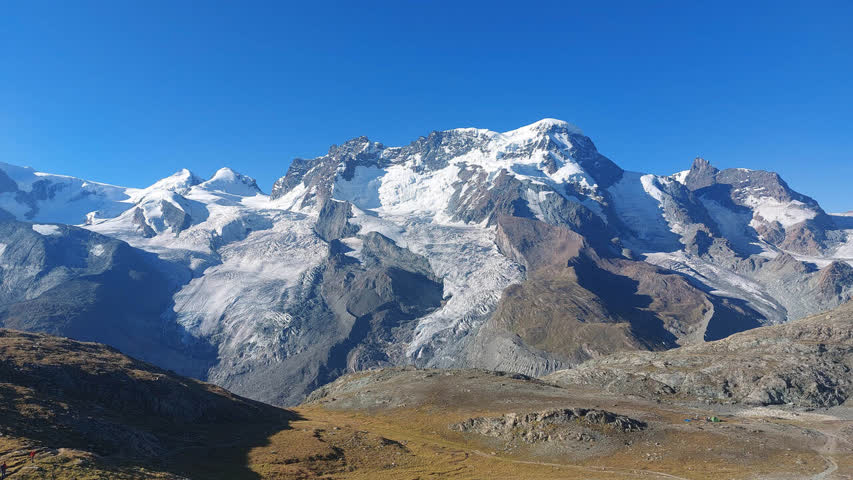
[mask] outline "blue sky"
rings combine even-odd
[[[205,177],[224,165],[254,177],[266,191],[294,158],[323,155],[329,146],[363,134],[389,145],[405,144],[430,131],[469,126],[505,131],[548,116],[567,120],[583,128],[602,152],[627,169],[667,174],[687,168],[697,154],[722,167],[749,167],[779,171],[793,187],[818,199],[828,211],[853,210],[850,185],[853,175],[853,3],[849,2],[672,2],[362,2],[279,2],[102,1],[32,1],[4,1],[0,14],[0,161],[127,186],[144,186],[185,166]]]

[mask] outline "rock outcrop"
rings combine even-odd
[[[646,428],[646,423],[629,417],[602,410],[577,408],[571,409],[565,408],[523,414],[511,413],[496,417],[475,417],[449,426],[453,430],[498,438],[506,441],[521,440],[527,443],[580,440],[592,439],[589,430],[628,432],[640,431]]]

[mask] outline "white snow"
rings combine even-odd
[[[252,180],[228,169],[221,169],[207,182],[200,182],[184,171],[137,192],[133,207],[119,217],[96,222],[86,228],[126,241],[132,245],[183,265],[195,276],[175,294],[173,310],[166,315],[184,327],[190,335],[217,339],[221,351],[240,351],[240,356],[228,356],[235,363],[255,361],[260,357],[273,362],[285,331],[293,326],[294,318],[282,312],[281,300],[327,255],[328,246],[312,232],[316,217],[282,209],[250,184]],[[188,213],[192,220],[187,228],[180,230],[168,225],[162,211],[167,204]],[[144,237],[133,222],[136,207],[142,210],[146,221],[158,234],[150,238]],[[90,251],[94,255],[105,253],[98,245]]]
[[[7,245],[3,243],[0,243],[0,256],[2,256],[5,251],[5,250],[7,247]]]
[[[755,215],[761,217],[764,221],[771,222],[778,221],[782,226],[786,228],[816,217],[818,212],[802,202],[795,200],[788,202],[782,202],[770,197],[759,197],[751,195],[747,197],[744,203],[753,209]]]
[[[97,245],[92,246],[90,250],[90,254],[96,256],[100,256],[104,255],[105,249],[104,245],[100,244],[95,244]]]
[[[32,229],[36,232],[44,236],[51,236],[58,235],[61,233],[59,225],[32,224]]]
[[[752,307],[761,312],[771,323],[784,321],[786,317],[785,310],[777,300],[769,294],[763,286],[755,281],[731,271],[723,267],[696,257],[689,256],[682,251],[677,252],[658,252],[646,254],[643,258],[646,262],[684,274],[695,279],[704,284],[713,288],[711,294],[742,299],[748,301]]]
[[[625,172],[621,180],[608,188],[612,201],[612,206],[621,220],[627,225],[639,240],[665,250],[670,250],[678,247],[677,236],[673,231],[680,231],[681,226],[676,224],[670,225],[665,217],[661,203],[666,195],[658,187],[662,177],[634,172]]]
[[[735,244],[747,244],[752,241],[751,230],[748,226],[752,220],[752,216],[748,211],[744,212],[740,212],[727,208],[711,198],[700,197],[701,202],[724,236]]]
[[[853,230],[844,230],[845,240],[833,251],[831,256],[834,258],[848,260],[853,260]]]
[[[541,131],[549,129],[553,127],[565,127],[569,132],[581,135],[583,135],[583,131],[579,127],[562,120],[551,118],[543,118],[541,120],[514,130],[504,132],[503,135],[508,136],[520,135],[521,136],[529,136],[533,132]]]
[[[660,189],[658,185],[658,180],[655,176],[650,174],[640,176],[640,180],[644,191],[647,193],[659,203],[663,202],[664,197],[664,193]]]
[[[203,181],[200,178],[187,169],[182,169],[170,176],[160,180],[146,189],[147,191],[162,190],[176,192],[180,194],[185,193],[193,186],[197,185]]]
[[[538,220],[545,221],[541,207],[541,205],[548,193],[555,193],[550,191],[536,192],[532,189],[528,188],[525,193],[526,200],[531,211]]]
[[[272,208],[279,208],[279,209],[296,211],[306,213],[317,213],[316,211],[319,206],[315,205],[304,207],[303,208],[302,201],[308,194],[313,193],[310,189],[300,182],[288,192],[284,195],[274,200],[270,201],[269,206]]]
[[[304,274],[308,274],[327,255],[328,247],[312,232],[313,218],[286,212],[272,214],[273,225],[270,229],[253,232],[243,239],[230,242],[218,250],[222,262],[205,269],[202,275],[183,287],[175,296],[174,310],[176,321],[194,335],[219,338],[222,342],[219,350],[245,352],[240,357],[230,359],[236,363],[253,361],[260,357],[274,357],[279,350],[279,343],[294,318],[281,312],[281,299],[286,297],[287,290],[297,285]]]
[[[336,178],[333,189],[333,195],[336,199],[348,201],[354,205],[362,209],[374,209],[382,206],[380,199],[379,189],[382,186],[383,178],[387,172],[385,170],[374,167],[356,166],[352,179],[348,181],[343,179],[340,175]]]
[[[686,178],[690,172],[690,170],[685,170],[676,173],[672,175],[672,178],[679,183],[684,184],[686,180]]]
[[[335,179],[333,198],[349,201],[362,210],[371,210],[381,215],[402,215],[409,214],[428,215],[435,223],[450,224],[450,219],[444,213],[455,190],[454,186],[459,180],[459,173],[463,168],[480,167],[491,181],[502,171],[519,178],[542,184],[557,186],[571,183],[577,189],[596,200],[571,198],[576,201],[581,201],[602,216],[601,206],[597,204],[597,185],[571,156],[572,145],[568,134],[582,134],[579,129],[559,120],[545,119],[515,130],[502,133],[478,129],[455,129],[460,133],[481,137],[485,145],[482,149],[475,149],[450,159],[446,167],[436,170],[423,170],[421,158],[417,155],[385,168],[357,166],[350,181],[339,176]],[[293,208],[308,193],[303,185],[298,185],[275,203],[284,208]],[[548,136],[559,147],[556,152],[540,148],[544,136]],[[399,152],[399,148],[389,148],[382,155],[393,155]],[[550,131],[554,126],[564,126],[565,130]],[[563,188],[557,188],[561,195],[565,195]],[[549,173],[552,164],[555,169]]]
[[[443,336],[460,338],[474,330],[496,306],[502,292],[506,287],[523,279],[521,268],[499,253],[494,242],[494,229],[479,226],[436,224],[428,221],[426,217],[404,216],[390,216],[380,217],[356,210],[352,222],[361,227],[360,234],[376,231],[392,239],[399,245],[427,258],[434,273],[444,280],[444,297],[449,299],[442,308],[420,319],[415,331],[415,337],[407,348],[407,354],[416,357],[424,346]],[[358,245],[348,243],[352,248]]]
[[[114,218],[130,206],[125,202],[130,198],[129,189],[67,176],[38,172],[28,167],[20,167],[0,162],[0,169],[15,182],[19,191],[26,194],[31,192],[37,182],[52,193],[48,198],[35,201],[35,209],[26,203],[18,200],[18,192],[0,192],[0,207],[15,216],[18,220],[48,223],[59,223],[75,225],[85,223],[88,215],[92,218]]]
[[[254,179],[238,173],[229,168],[225,167],[220,169],[208,180],[199,185],[200,189],[231,194],[241,196],[253,196],[261,193],[259,189],[256,187]]]
[[[348,237],[350,238],[341,239],[341,242],[349,248],[352,249],[344,254],[348,256],[360,260],[362,259],[361,253],[363,245],[363,239],[356,237]]]

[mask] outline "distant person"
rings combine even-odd
[[[8,468],[6,463],[5,460],[1,466],[0,464],[0,476],[1,474],[0,479],[4,479],[6,478],[7,468]]]
[[[36,451],[34,450],[29,453],[29,457],[32,464],[34,462],[34,458],[36,454]]]

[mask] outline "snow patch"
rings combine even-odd
[[[664,198],[664,194],[660,189],[657,183],[659,178],[653,175],[646,175],[635,172],[625,172],[619,182],[607,188],[611,195],[613,208],[625,225],[632,231],[636,238],[646,244],[664,249],[673,248],[678,248],[677,237],[672,231],[678,228],[671,227],[664,215],[661,203]]]
[[[379,190],[383,182],[383,178],[387,173],[385,170],[371,166],[356,166],[351,180],[347,181],[338,174],[333,187],[333,196],[335,199],[347,201],[360,208],[365,210],[378,208],[382,206],[380,198]]]
[[[690,172],[690,170],[685,170],[676,173],[672,175],[672,178],[677,182],[683,184],[685,183],[686,179]]]
[[[351,250],[344,254],[358,260],[361,261],[362,257],[361,253],[363,245],[363,239],[356,237],[351,237],[339,240]]]
[[[741,213],[726,207],[713,199],[704,197],[700,197],[701,202],[724,236],[735,244],[743,245],[748,244],[755,240],[755,236],[751,235],[752,229],[748,227],[752,219],[752,215],[747,211]]]
[[[712,288],[711,294],[736,298],[749,302],[751,306],[764,315],[770,323],[775,323],[785,321],[787,314],[784,307],[759,283],[720,266],[697,257],[690,256],[682,251],[677,252],[657,252],[646,254],[642,260],[655,265],[678,272],[694,279]]]
[[[771,222],[778,221],[782,226],[786,228],[816,217],[818,212],[802,202],[795,200],[787,202],[782,202],[770,197],[764,197],[748,196],[744,202],[748,206],[752,208],[754,212],[754,222],[758,222],[758,215],[766,222]]]
[[[32,229],[36,232],[44,236],[55,236],[61,234],[60,227],[57,225],[33,224]]]

